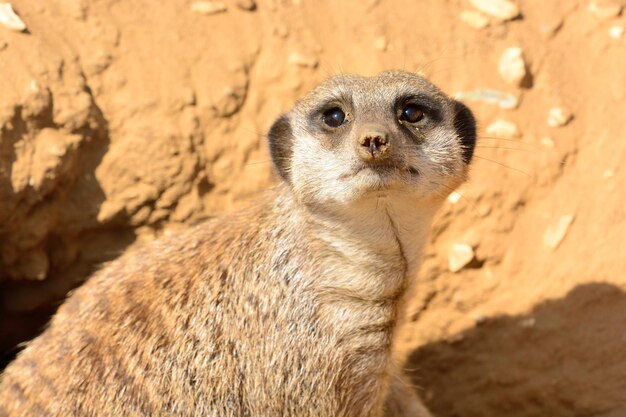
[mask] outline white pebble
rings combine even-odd
[[[545,230],[543,237],[543,243],[550,248],[554,249],[557,248],[564,238],[568,231],[574,219],[574,215],[568,214],[562,216],[552,225]]]
[[[473,260],[475,256],[473,248],[469,245],[464,243],[456,243],[452,245],[448,254],[448,258],[449,270],[452,272],[457,272],[467,265]]]
[[[623,36],[624,32],[624,27],[619,25],[616,25],[609,28],[609,36],[615,39],[619,39]]]
[[[552,127],[562,127],[568,124],[573,118],[573,114],[569,110],[559,107],[554,107],[549,110],[547,121],[548,125]]]
[[[496,105],[504,109],[514,109],[519,105],[519,101],[517,97],[511,94],[489,89],[479,89],[471,91],[459,92],[455,93],[455,98],[461,100],[479,101]]]
[[[460,17],[461,21],[465,23],[471,27],[475,29],[483,29],[489,25],[489,18],[483,14],[477,11],[470,11],[469,10],[461,12]]]
[[[456,204],[462,197],[462,196],[459,192],[455,191],[453,191],[447,198],[448,202],[449,202],[452,204]]]
[[[596,1],[592,1],[588,6],[588,11],[595,15],[597,18],[605,20],[613,18],[619,16],[622,10],[622,5],[614,2],[605,2],[607,1],[600,2]]]
[[[198,1],[191,4],[191,11],[197,13],[206,15],[210,15],[225,12],[227,8],[226,4],[220,1]]]
[[[26,30],[26,25],[14,11],[10,3],[0,3],[0,25],[2,25],[13,31],[22,32]]]
[[[520,11],[516,4],[508,0],[470,0],[471,5],[481,12],[487,15],[503,21],[514,19],[520,15]]]
[[[522,50],[518,47],[510,47],[505,50],[500,59],[498,67],[498,71],[503,80],[508,83],[522,86],[528,75],[527,67]]]
[[[491,136],[508,139],[518,138],[521,136],[521,132],[516,124],[510,121],[502,119],[497,119],[486,128],[486,132]]]
[[[240,8],[247,11],[253,11],[255,10],[257,6],[255,0],[236,0],[236,5]]]
[[[303,67],[316,68],[319,63],[318,58],[310,56],[306,56],[297,52],[292,52],[288,58],[288,62],[295,65]]]

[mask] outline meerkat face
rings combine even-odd
[[[475,122],[471,112],[462,104],[449,98],[425,79],[412,73],[393,71],[369,78],[347,75],[333,77],[319,86],[297,103],[294,109],[278,119],[269,132],[270,150],[277,171],[301,201],[316,204],[348,204],[363,198],[399,193],[417,198],[445,198],[451,190],[464,180],[473,152],[475,140]]]

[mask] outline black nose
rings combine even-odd
[[[361,157],[367,160],[378,159],[382,159],[386,157],[388,153],[390,145],[387,132],[384,128],[376,125],[371,125],[367,126],[363,126],[358,135],[359,153]]]
[[[375,153],[375,151],[379,151],[384,145],[387,145],[387,140],[386,135],[373,134],[369,134],[360,138],[360,144],[364,147],[369,149],[370,153]]]

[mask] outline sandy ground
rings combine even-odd
[[[102,262],[116,257],[128,246],[235,208],[274,182],[263,134],[274,119],[304,92],[329,75],[347,71],[367,75],[394,68],[421,72],[451,95],[460,94],[479,119],[480,135],[470,179],[447,204],[436,222],[419,281],[420,290],[413,300],[398,348],[415,385],[437,417],[502,416],[626,416],[626,191],[626,33],[626,19],[623,1],[518,1],[520,16],[507,20],[476,15],[475,0],[421,1],[242,0],[201,2],[182,0],[12,0],[13,6],[28,28],[22,33],[0,26],[0,350],[11,356],[16,344],[36,334],[60,300]],[[522,81],[498,70],[504,52],[511,47],[522,48]],[[468,258],[449,268],[454,250],[472,248]],[[487,89],[511,96],[498,103],[484,102]],[[206,13],[219,2],[224,10]]]

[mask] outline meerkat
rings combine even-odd
[[[429,416],[392,358],[393,341],[405,300],[411,292],[432,217],[450,191],[465,180],[475,144],[475,122],[470,110],[418,75],[393,70],[369,78],[344,74],[329,79],[306,95],[274,123],[269,132],[269,150],[280,182],[243,211],[216,218],[173,236],[161,238],[126,253],[104,267],[66,300],[45,331],[25,348],[3,373],[0,384],[0,416],[370,416]]]

